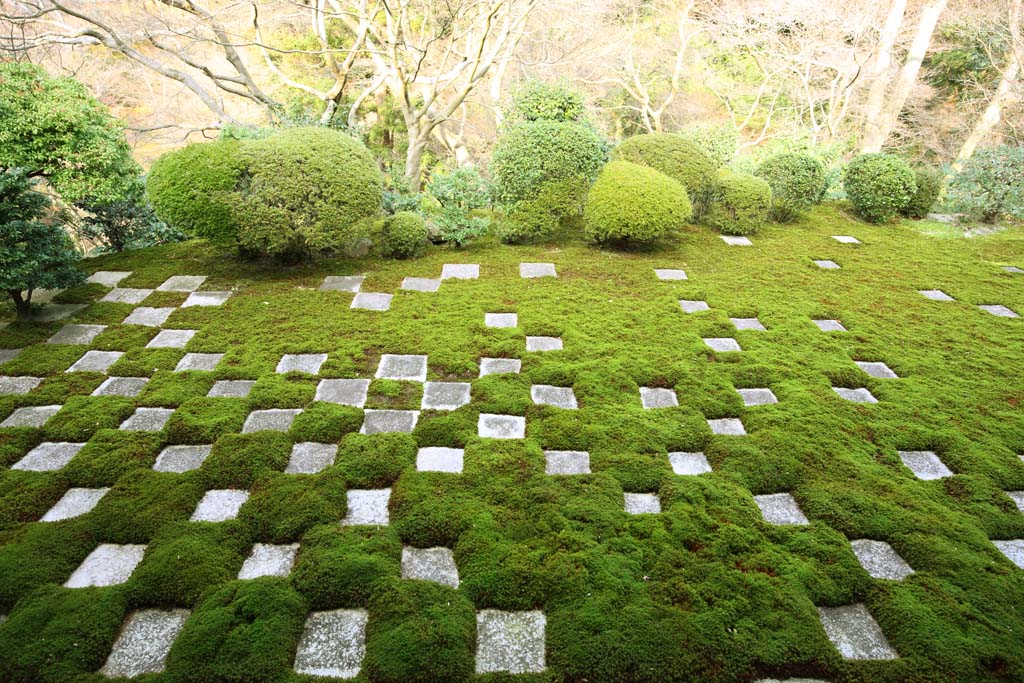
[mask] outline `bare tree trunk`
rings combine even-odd
[[[892,65],[892,51],[902,25],[906,7],[906,0],[893,0],[883,28],[880,34],[877,49],[877,55],[868,78],[871,83],[864,110],[866,130],[875,126],[884,103],[884,97],[889,83],[888,72]]]
[[[18,320],[24,320],[30,318],[31,314],[31,299],[33,291],[30,289],[23,295],[22,290],[13,289],[9,289],[8,293],[14,303]]]
[[[427,146],[427,141],[420,139],[418,132],[410,129],[409,134],[408,147],[406,155],[405,173],[405,177],[408,182],[410,192],[415,193],[420,192],[422,185],[422,159]]]

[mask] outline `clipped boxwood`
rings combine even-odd
[[[826,171],[822,163],[816,158],[806,154],[788,153],[772,156],[757,167],[753,174],[764,179],[770,187],[772,195],[771,200],[770,217],[777,222],[787,222],[795,219],[800,213],[818,202],[824,193],[826,184]]]
[[[723,234],[730,235],[750,235],[755,233],[765,224],[772,202],[772,191],[768,182],[761,178],[752,175],[732,172],[722,168],[713,191],[710,207],[705,217],[705,222]]]
[[[692,216],[692,208],[684,187],[674,179],[654,169],[625,161],[613,161],[605,166],[589,193],[584,212],[585,233],[587,238],[599,243],[632,242],[647,242],[663,237],[670,231],[682,226]]]
[[[916,190],[908,203],[900,212],[905,217],[916,219],[924,219],[937,200],[941,192],[943,181],[942,173],[937,169],[918,167],[914,169]]]
[[[612,158],[652,168],[682,184],[689,196],[694,216],[699,219],[706,209],[717,174],[717,167],[714,161],[691,140],[678,134],[657,133],[638,135],[625,139],[613,150]]]
[[[910,201],[916,191],[916,184],[914,172],[906,162],[894,155],[883,153],[870,153],[857,156],[847,166],[844,173],[844,188],[856,214],[863,219],[873,223],[885,223],[895,217]]]
[[[564,218],[578,215],[582,212],[588,187],[590,183],[582,177],[576,177],[546,184],[534,199],[520,201],[513,205],[506,216],[498,222],[496,231],[501,241],[511,244],[539,241],[551,236],[560,226]]]
[[[424,218],[418,214],[406,210],[385,218],[382,222],[378,249],[381,255],[385,257],[398,259],[415,258],[421,256],[424,252],[428,243],[429,232]]]

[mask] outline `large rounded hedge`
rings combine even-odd
[[[772,156],[757,167],[753,174],[764,179],[771,188],[772,197],[770,215],[773,220],[780,222],[787,222],[793,220],[804,210],[817,203],[825,191],[826,172],[822,163],[814,157],[806,154],[789,153]]]
[[[657,239],[682,226],[692,215],[692,208],[685,189],[678,181],[654,169],[625,161],[612,161],[606,165],[590,190],[584,211],[584,230],[587,238],[598,243],[633,242],[645,242]]]
[[[916,190],[907,205],[900,210],[901,215],[915,219],[924,219],[937,200],[941,192],[943,181],[943,175],[938,169],[919,167],[914,169],[915,176]]]
[[[844,172],[844,188],[856,214],[865,220],[875,223],[888,222],[907,206],[917,189],[914,172],[906,162],[894,155],[883,153],[869,153],[855,157],[847,166]]]
[[[715,162],[691,140],[678,134],[657,133],[638,135],[625,139],[613,150],[612,159],[630,162],[654,169],[682,184],[687,191],[697,218],[701,216],[706,208],[717,176],[717,167]]]
[[[706,223],[725,235],[750,235],[755,233],[765,224],[772,202],[772,190],[768,182],[761,178],[752,175],[732,172],[726,169],[721,169],[713,191],[711,204],[705,218]]]

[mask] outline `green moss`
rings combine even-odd
[[[308,600],[313,611],[367,606],[372,595],[383,588],[381,582],[399,575],[400,569],[401,545],[396,535],[388,530],[338,526],[334,524],[317,526],[310,529],[301,540],[302,551],[290,576],[291,585]]]
[[[288,376],[273,374],[260,377],[250,392],[248,399],[252,410],[258,410],[276,408],[303,408],[313,401],[317,384],[316,380],[296,375]]]
[[[200,475],[207,489],[220,488],[230,488],[249,489],[256,480],[274,471],[283,471],[289,460],[293,442],[284,434],[276,432],[260,432],[251,434],[231,434],[223,436],[213,445],[213,449],[200,470]]]
[[[156,330],[147,326],[114,324],[109,326],[93,340],[91,347],[98,350],[127,352],[140,347],[144,347],[156,334]],[[125,304],[126,308],[121,316],[119,312],[115,318],[119,322],[131,312],[132,307]]]
[[[168,438],[172,443],[191,444],[211,444],[222,435],[239,433],[249,412],[246,402],[230,398],[203,398],[190,398],[172,413],[167,425]]]
[[[421,404],[423,388],[422,383],[380,379],[376,379],[371,382],[368,392],[366,403],[366,408],[377,409],[419,410]]]
[[[337,472],[345,482],[348,488],[380,488],[388,486],[397,479],[404,469],[414,464],[417,450],[416,443],[410,434],[386,433],[370,435],[348,434],[341,442],[332,472]]]
[[[38,520],[63,494],[67,487],[65,477],[60,474],[29,472],[11,470],[5,472],[0,481],[0,529],[8,529],[21,523]]]
[[[289,431],[293,439],[298,442],[338,443],[345,434],[359,431],[363,421],[363,410],[353,407],[321,402],[315,402],[295,418]]]
[[[0,585],[0,608],[6,613],[33,590],[46,584],[62,584],[98,544],[96,537],[92,535],[85,521],[80,519],[54,524],[29,524],[15,530],[4,533],[0,545],[0,576],[4,577]]]
[[[308,529],[318,524],[338,524],[345,515],[346,503],[346,489],[337,476],[330,473],[306,476],[279,473],[266,476],[255,483],[248,501],[240,514],[239,519],[252,529],[253,535],[265,542],[276,543],[289,543],[297,541]]]
[[[139,405],[153,407],[175,407],[182,406],[191,399],[205,397],[215,381],[208,372],[186,371],[184,372],[158,372],[154,374],[144,387],[137,399]]]
[[[115,429],[134,412],[134,402],[130,399],[119,397],[94,397],[74,396],[69,398],[60,411],[49,420],[44,428],[44,434],[47,440],[54,441],[85,442],[100,429]]]
[[[185,354],[183,350],[170,348],[135,348],[125,353],[107,372],[111,376],[149,377],[160,371],[173,371],[177,364]]]
[[[204,490],[197,478],[140,469],[124,474],[112,487],[85,519],[93,533],[105,542],[128,544],[146,544],[153,538],[163,525],[171,522],[188,520],[203,495]]]
[[[163,440],[159,434],[113,430],[103,430],[94,435],[61,472],[73,486],[92,488],[112,486],[125,474],[134,470],[151,467],[155,461]]]

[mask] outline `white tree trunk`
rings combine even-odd
[[[901,28],[906,8],[906,0],[893,0],[885,23],[880,33],[877,48],[877,55],[868,77],[871,83],[864,109],[865,129],[874,126],[883,106],[885,93],[890,82],[888,73],[892,66],[892,51]]]

